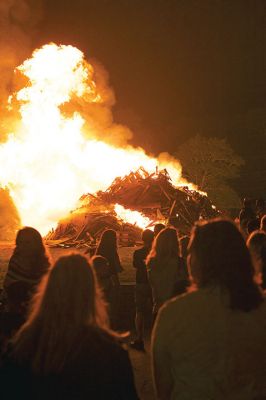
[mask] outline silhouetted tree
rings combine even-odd
[[[179,147],[175,155],[180,161],[182,165],[184,177],[197,185],[200,190],[207,192],[211,200],[220,208],[231,208],[238,207],[240,203],[238,195],[227,182],[234,179],[239,176],[240,167],[244,164],[244,160],[235,153],[226,140],[213,137],[211,138],[197,135],[190,139]]]

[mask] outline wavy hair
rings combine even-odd
[[[108,256],[115,254],[117,251],[117,238],[116,231],[112,229],[108,229],[104,230],[100,238],[100,240],[95,253],[97,255],[101,255],[108,258]]]
[[[164,262],[172,258],[178,258],[180,254],[179,240],[178,239],[177,231],[175,228],[167,227],[159,232],[159,233],[155,238],[153,242],[151,250],[146,260],[146,264],[149,265],[153,261],[157,266]]]

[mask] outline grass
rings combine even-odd
[[[120,258],[124,271],[119,275],[121,283],[125,283],[127,284],[135,282],[135,270],[132,265],[133,252],[135,251],[136,247],[122,247],[118,249]],[[12,254],[14,247],[14,243],[10,242],[0,242],[0,288],[2,288],[4,278],[7,270],[8,262]],[[79,250],[72,248],[73,249],[53,248],[48,248],[53,262],[61,256],[66,255],[74,251],[78,251],[83,253],[85,249],[79,249]]]

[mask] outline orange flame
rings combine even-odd
[[[74,112],[72,116],[65,116],[60,108],[74,98],[81,98],[88,104],[103,101],[93,79],[94,74],[93,67],[85,61],[83,53],[75,47],[62,45],[48,44],[34,51],[33,56],[16,69],[28,80],[26,86],[11,96],[10,101],[11,108],[13,102],[18,102],[21,117],[20,126],[16,132],[10,133],[7,141],[0,146],[0,164],[6,167],[0,169],[0,184],[8,188],[21,217],[22,224],[35,226],[44,234],[72,209],[75,207],[78,198],[84,193],[104,189],[118,176],[122,176],[142,166],[151,173],[159,164],[160,168],[167,168],[176,185],[187,184],[181,180],[181,168],[179,162],[168,155],[163,154],[157,159],[146,155],[143,149],[130,147],[118,148],[92,137],[83,136],[82,129],[85,122],[79,112]]]
[[[149,225],[153,222],[147,217],[143,216],[140,212],[136,211],[133,211],[129,209],[124,208],[122,205],[116,204],[115,207],[115,211],[118,217],[125,222],[135,225],[143,229],[144,229]]]

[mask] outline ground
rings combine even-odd
[[[135,271],[132,266],[132,254],[135,249],[134,247],[119,247],[119,253],[122,265],[124,267],[124,271],[120,275],[120,279],[121,283],[133,283],[135,280]],[[0,288],[2,288],[3,281],[6,271],[9,259],[12,253],[14,246],[14,242],[0,242]],[[79,251],[83,253],[86,249],[79,249],[71,248],[67,249],[54,247],[48,249],[52,259],[54,261],[61,256],[70,253],[74,251]]]
[[[150,344],[149,333],[145,345],[146,353],[142,353],[134,350],[129,350],[130,358],[132,362],[137,390],[141,400],[150,400],[154,399],[151,376],[150,357]],[[119,254],[124,271],[120,275],[121,284],[134,284],[135,278],[135,271],[132,266],[132,254],[135,249],[134,247],[123,247],[119,249]],[[0,290],[2,287],[3,281],[7,268],[8,262],[14,248],[14,242],[0,242]],[[50,248],[49,250],[52,260],[54,261],[61,256],[77,250],[77,249]],[[81,249],[77,251],[84,252],[85,250]]]

